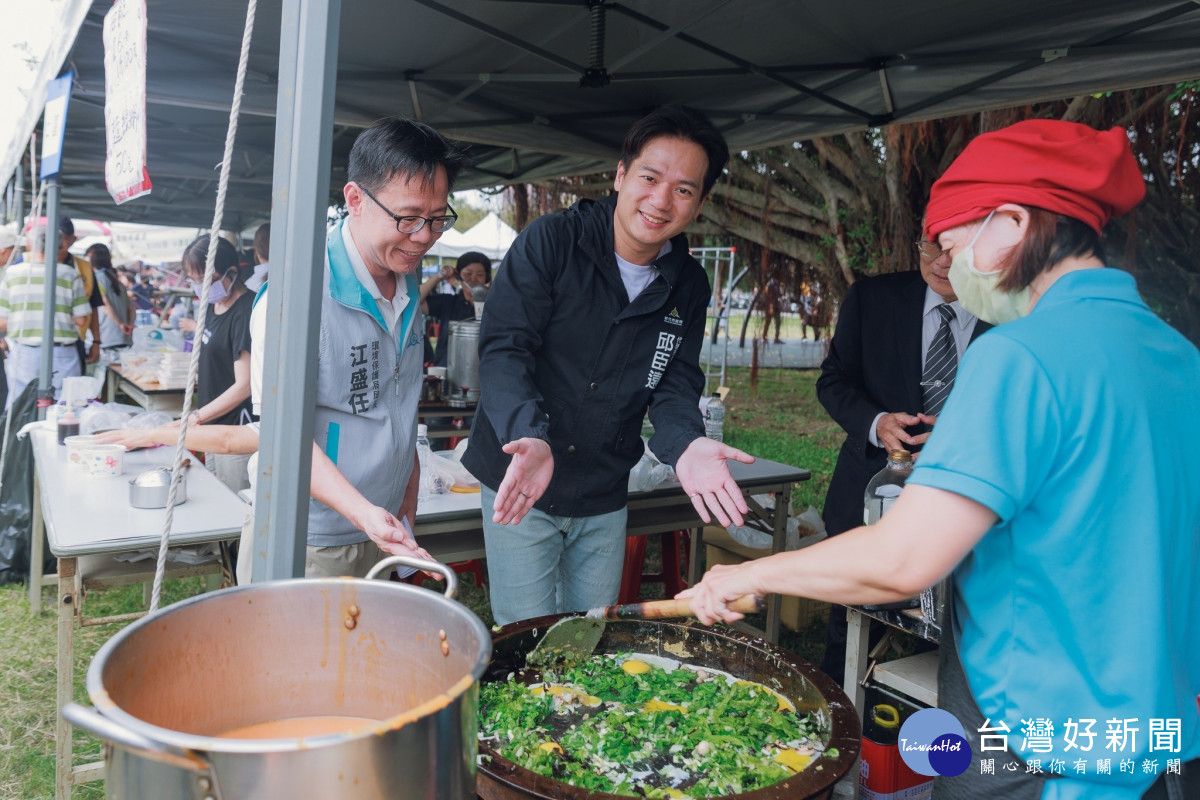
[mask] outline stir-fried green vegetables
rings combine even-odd
[[[654,798],[703,797],[750,791],[784,780],[821,755],[822,743],[810,716],[797,714],[788,702],[763,686],[692,668],[665,670],[634,657],[597,656],[581,665],[543,672],[543,683],[527,686],[515,678],[483,685],[480,701],[480,736],[499,754],[532,771],[588,790]]]

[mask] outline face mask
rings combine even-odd
[[[209,304],[215,304],[225,300],[228,294],[221,282],[218,280],[212,282],[209,288],[208,300]],[[202,282],[190,281],[191,287],[197,300],[201,298]]]
[[[211,284],[209,289],[208,302],[211,304],[219,303],[227,298],[228,294],[221,279],[216,279]],[[197,299],[200,299],[202,287],[202,282],[193,281],[189,281],[191,287]]]
[[[954,256],[947,276],[962,307],[985,322],[996,325],[1011,321],[1026,315],[1029,307],[1029,287],[1015,292],[1004,291],[997,287],[1003,270],[984,273],[975,268],[973,246],[993,216],[994,210],[985,220],[968,246]]]

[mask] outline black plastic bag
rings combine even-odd
[[[23,426],[37,419],[36,401],[37,381],[32,381],[14,400],[8,413],[12,415],[12,423],[8,428],[7,448],[3,470],[3,483],[0,487],[0,584],[25,581],[29,574],[34,470],[32,444],[29,436],[19,441],[16,435]],[[0,414],[0,437],[4,432],[7,421],[5,414]]]

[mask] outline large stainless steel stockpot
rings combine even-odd
[[[479,353],[480,322],[473,320],[463,320],[449,322],[448,357],[448,388],[446,398],[449,405],[457,407],[466,407],[478,402],[480,396]]]
[[[87,686],[94,710],[71,704],[62,709],[69,722],[106,739],[106,796],[112,800],[315,798],[361,799],[414,798],[466,800],[474,797],[478,684],[492,654],[489,631],[471,611],[455,601],[457,578],[446,565],[394,556],[379,563],[367,578],[396,563],[436,571],[446,578],[445,596],[408,584],[347,578],[286,580],[240,587],[195,597],[169,607],[124,629],[100,649],[88,669]],[[374,719],[343,732],[316,736],[257,740],[218,738],[218,734],[272,720],[328,716]]]

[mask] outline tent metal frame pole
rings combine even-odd
[[[39,191],[38,182],[36,145],[37,139],[37,133],[35,132],[31,135],[29,149],[30,191],[30,209],[29,216],[32,220],[35,216],[37,199]]]
[[[60,187],[57,178],[51,177],[44,182],[47,196],[47,209],[44,242],[44,279],[43,326],[40,370],[37,396],[38,418],[45,419],[48,408],[54,398],[52,379],[54,347],[54,322],[56,303],[56,275],[57,271],[59,238],[58,220],[60,212]]]
[[[25,186],[24,181],[23,166],[19,163],[15,171],[14,186],[14,200],[12,205],[9,210],[10,214],[17,223],[18,234],[20,234],[25,220],[24,215],[24,202]]]
[[[329,205],[334,99],[341,11],[341,0],[284,0],[282,11],[272,207],[271,262],[277,265],[269,279],[267,339],[265,344],[260,449],[252,554],[252,575],[255,582],[303,576],[306,550],[310,478],[318,364],[311,356],[318,347],[324,260],[325,224]]]

